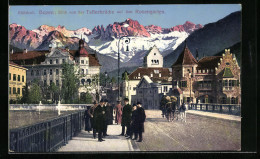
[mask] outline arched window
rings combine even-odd
[[[91,83],[91,79],[87,79],[87,82],[90,86]]]
[[[154,61],[155,60],[151,60],[152,64]]]
[[[81,79],[81,82],[84,87],[85,79]]]

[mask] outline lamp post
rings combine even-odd
[[[128,36],[122,36],[121,38],[119,33],[118,49],[118,100],[120,100],[120,84],[119,79],[120,81],[120,74],[119,76],[120,72],[120,46],[119,48],[120,44],[120,40],[124,38],[127,38],[127,40],[125,40],[125,43],[128,43],[126,44],[130,43],[130,38],[126,37]],[[129,26],[128,24],[124,24],[123,27],[125,28]]]
[[[189,102],[191,103],[191,73],[189,73],[190,85],[190,98]]]

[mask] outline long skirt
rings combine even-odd
[[[91,122],[90,123],[90,118],[86,117],[88,118],[85,118],[85,131],[92,131]]]

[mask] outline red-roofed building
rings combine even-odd
[[[194,58],[192,54],[186,45],[184,49],[176,61],[172,66],[172,73],[173,95],[178,97],[179,105],[182,101],[186,102],[201,103],[212,103],[231,104],[235,104],[240,103],[241,97],[241,91],[239,83],[240,79],[240,68],[238,65],[236,58],[231,54],[229,49],[226,49],[225,52],[222,56],[216,56],[204,57],[198,61]]]
[[[27,83],[31,83],[33,79],[38,79],[42,86],[48,86],[52,82],[59,86],[61,86],[63,82],[62,75],[63,70],[62,69],[62,64],[66,63],[73,64],[80,76],[80,84],[79,93],[85,93],[90,90],[90,94],[91,93],[95,94],[99,87],[99,82],[95,89],[91,85],[92,81],[95,80],[93,76],[99,75],[101,66],[94,51],[87,46],[87,50],[84,46],[84,41],[80,38],[79,45],[79,50],[69,50],[68,48],[62,49],[64,48],[51,48],[45,51],[29,51],[25,50],[24,52],[19,52],[10,54],[10,61],[23,66],[28,69],[27,72]]]

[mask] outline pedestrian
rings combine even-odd
[[[115,108],[116,117],[115,120],[116,118],[115,122],[118,124],[121,124],[122,118],[122,112],[123,108],[121,104],[121,101],[117,101],[117,104]]]
[[[105,102],[104,106],[105,114],[105,123],[103,135],[105,138],[105,136],[109,136],[107,133],[107,129],[108,125],[112,125],[113,123],[113,110],[112,106],[109,105],[111,104],[109,104],[107,99],[105,99],[104,102]],[[111,116],[112,113],[112,118]]]
[[[137,108],[136,104],[133,104],[132,114],[131,118],[130,129],[130,135],[127,139],[137,140],[138,133],[137,131],[137,127],[136,129],[137,125],[136,121],[137,115]],[[134,134],[134,139],[133,137]]]
[[[143,139],[142,134],[144,131],[144,123],[146,118],[145,111],[142,107],[141,102],[137,102],[137,108],[136,112],[137,110],[136,121],[136,127],[139,138],[137,142],[142,142]]]
[[[104,99],[101,99],[100,104],[95,108],[94,115],[94,122],[96,130],[98,133],[98,140],[99,142],[106,141],[102,139],[104,129],[105,125],[105,116],[104,103]]]
[[[96,100],[92,103],[94,104],[88,111],[88,113],[90,117],[91,126],[93,130],[93,137],[95,140],[96,136],[96,128],[94,122],[94,117],[93,119],[94,113],[95,108],[99,105],[98,104]]]
[[[85,131],[89,131],[88,132],[92,131],[91,121],[90,120],[91,118],[88,112],[90,108],[91,107],[87,107],[87,108],[84,113],[85,125]]]
[[[132,107],[129,103],[129,99],[127,98],[125,98],[124,101],[125,106],[123,107],[122,118],[121,127],[122,125],[122,133],[119,135],[124,136],[125,134],[125,138],[126,137],[130,136],[130,132],[129,134],[131,119]],[[125,126],[126,128],[126,135],[125,132]]]
[[[172,120],[174,120],[174,117],[176,109],[176,102],[172,102],[172,113],[173,117],[172,115]]]

